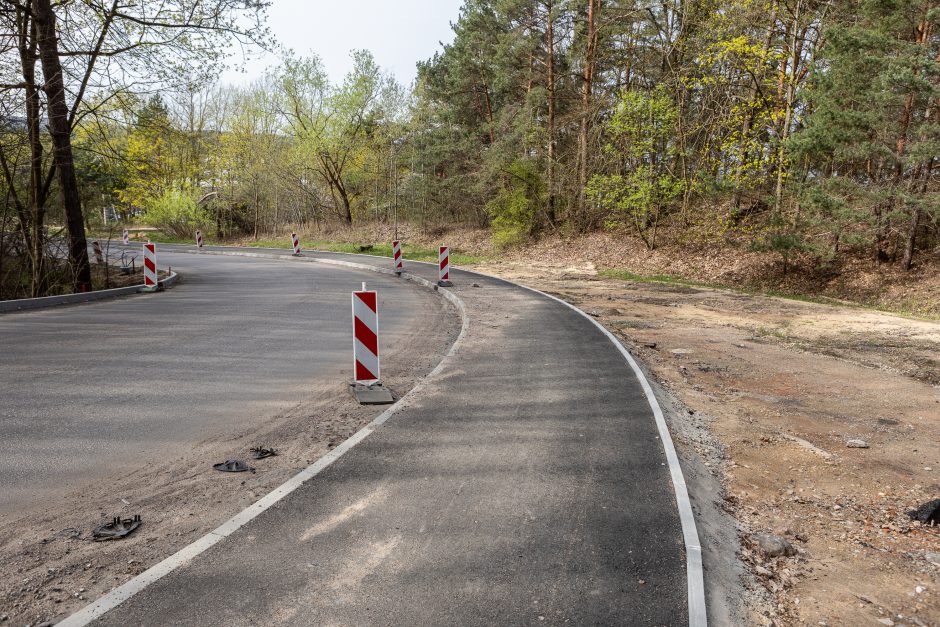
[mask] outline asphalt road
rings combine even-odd
[[[456,272],[451,274],[471,320],[469,333],[440,375],[392,419],[323,472],[233,534],[100,618],[102,625],[255,625],[379,625],[581,624],[680,625],[688,623],[685,556],[673,489],[653,418],[638,381],[614,346],[587,320],[558,303],[509,284]],[[434,278],[433,267],[409,265],[407,269]]]
[[[365,282],[394,297],[381,300],[383,342],[400,341],[407,329],[433,321],[435,296],[422,288],[370,272],[307,264],[202,255],[165,255],[158,258],[160,268],[170,265],[184,276],[184,281],[168,292],[0,315],[0,517],[125,468],[172,456],[199,440],[241,430],[293,405],[309,383],[335,380],[338,386],[351,376],[350,292]]]

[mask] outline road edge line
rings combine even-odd
[[[463,302],[455,293],[445,290],[438,290],[434,283],[408,273],[402,273],[402,278],[419,284],[439,293],[458,310],[462,322],[459,334],[449,349],[434,368],[417,382],[409,391],[365,426],[333,449],[252,504],[236,514],[218,527],[121,585],[57,623],[57,627],[82,627],[99,618],[165,576],[188,563],[223,539],[239,529],[324,470],[386,422],[443,370],[467,334],[470,322]],[[386,274],[394,274],[392,270],[337,260],[310,260],[327,264],[366,270]],[[239,253],[216,252],[236,256]]]

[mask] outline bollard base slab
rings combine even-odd
[[[292,256],[297,257],[301,257],[304,256],[300,253],[293,253]]]
[[[368,385],[357,383],[351,383],[348,390],[360,405],[380,405],[393,403],[394,399],[390,391],[379,383]]]
[[[451,281],[447,280],[439,280],[437,284],[441,287],[453,287],[453,283]]]
[[[154,292],[163,291],[164,287],[158,283],[157,285],[144,286],[140,288],[140,292],[152,293]]]

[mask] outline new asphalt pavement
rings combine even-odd
[[[438,374],[386,423],[322,472],[238,530],[99,618],[101,625],[364,625],[589,624],[682,625],[688,622],[685,549],[670,472],[651,410],[638,380],[615,346],[588,320],[556,301],[501,281],[455,271],[451,275],[470,320],[469,332]],[[289,289],[291,281],[244,291],[255,302],[253,316],[237,313],[244,305],[211,292],[232,268],[265,267],[285,261],[216,257],[200,278],[207,292],[160,295],[166,307],[187,310],[210,303],[226,312],[233,339],[252,341],[264,321],[266,341],[280,342],[263,364],[287,376],[305,356],[292,343],[300,323],[284,309],[309,307]],[[220,403],[232,393],[240,403],[276,403],[288,386],[273,389],[250,382],[258,363],[245,364],[229,356],[233,343],[214,344],[224,357],[183,366],[198,371],[234,366],[240,374],[227,388],[216,371],[198,389]],[[102,330],[102,348],[78,359],[123,359],[135,379],[161,387],[170,381],[147,381],[143,366],[150,353],[139,329],[126,326],[115,343]],[[27,322],[51,343],[73,348],[67,329],[96,330],[104,304],[81,310],[42,313]],[[48,393],[68,402],[77,415],[63,411],[64,433],[80,435],[83,446],[94,447],[99,433],[95,403],[75,401],[69,387],[49,386]],[[177,343],[178,352],[157,357],[186,362],[211,348],[200,342],[198,315],[175,332],[188,339]],[[24,399],[4,415],[4,436],[21,437],[32,417],[50,423]],[[347,271],[323,265],[305,279],[325,289],[348,289]],[[66,383],[77,377],[82,362],[30,356],[55,369]],[[407,283],[370,278],[401,297],[401,324],[407,324]],[[20,356],[36,349],[8,326],[23,320],[0,318],[1,332],[21,345]],[[436,268],[406,263],[406,270],[434,279]],[[141,322],[155,330],[170,323],[141,313]],[[173,255],[172,265],[182,271],[195,255]],[[141,307],[146,298],[109,305],[118,309]],[[355,257],[355,261],[387,266],[387,260]],[[349,323],[337,308],[338,328]],[[347,255],[309,255],[350,260]],[[148,394],[143,382],[134,394]]]

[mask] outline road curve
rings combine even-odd
[[[504,282],[459,272],[451,273],[471,321],[468,333],[439,375],[385,425],[322,472],[243,527],[100,618],[99,624],[290,624],[603,624],[680,625],[689,623],[684,544],[670,472],[652,413],[639,381],[614,345],[588,320],[559,302]],[[433,279],[433,267],[411,265],[408,269]]]
[[[0,315],[0,443],[0,516],[20,514],[32,504],[46,502],[67,491],[154,460],[171,458],[198,440],[223,437],[256,424],[292,405],[315,382],[333,381],[339,390],[351,373],[350,292],[364,281],[395,298],[381,301],[383,343],[388,349],[409,341],[422,326],[434,324],[440,314],[440,300],[423,288],[369,272],[319,265],[201,255],[174,255],[158,260],[185,275],[183,283],[164,293],[128,296],[106,301]]]

